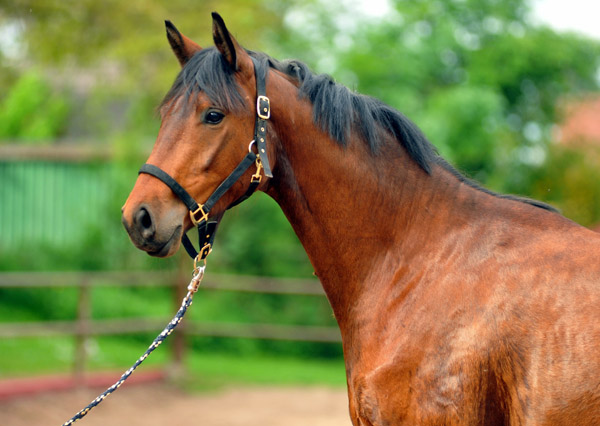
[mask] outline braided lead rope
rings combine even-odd
[[[205,265],[194,269],[193,276],[188,286],[188,292],[183,300],[180,308],[171,321],[155,339],[145,352],[121,377],[118,381],[97,397],[68,421],[61,426],[69,426],[85,416],[92,409],[101,403],[107,397],[124,383],[138,366],[170,335],[175,328],[181,321],[187,310],[192,303],[193,294],[197,291],[204,275]]]

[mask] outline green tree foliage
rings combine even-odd
[[[28,72],[21,76],[0,103],[0,140],[22,140],[26,142],[49,142],[58,137],[65,128],[69,112],[69,106],[68,99],[60,96],[54,91],[49,86],[37,72]]]
[[[549,148],[547,160],[543,166],[530,169],[526,189],[534,198],[539,199],[559,207],[564,215],[585,226],[598,226],[600,217],[600,147],[596,145],[570,146],[553,145]]]
[[[107,134],[115,136],[124,131],[137,133],[149,138],[154,135],[158,127],[154,109],[168,89],[179,70],[179,65],[171,52],[165,37],[164,19],[171,20],[184,33],[204,46],[212,45],[210,12],[217,10],[226,17],[228,24],[239,38],[250,48],[258,48],[263,38],[282,32],[284,12],[298,0],[283,0],[274,4],[260,0],[205,1],[192,3],[182,0],[158,1],[149,2],[142,0],[121,1],[109,0],[100,2],[93,0],[68,1],[52,0],[0,0],[0,34],[3,30],[12,37],[11,43],[12,57],[5,58],[10,72],[4,73],[0,79],[0,101],[14,83],[20,70],[34,65],[39,69],[43,69],[64,87],[72,89],[80,102],[71,119],[79,123],[77,136],[84,136],[88,139]]]
[[[420,120],[422,125],[427,131],[428,136],[435,144],[442,155],[452,163],[459,164],[462,170],[472,175],[482,176],[493,172],[498,162],[498,158],[507,158],[507,146],[506,127],[504,123],[504,99],[495,91],[485,86],[478,87],[465,85],[448,87],[435,92],[428,101],[429,112]]]
[[[529,2],[523,0],[499,1],[493,0],[421,0],[417,1],[395,0],[393,11],[382,21],[366,21],[352,33],[350,46],[337,53],[332,42],[339,39],[339,26],[334,19],[321,27],[334,32],[324,41],[315,40],[323,37],[323,33],[312,36],[314,42],[320,49],[325,45],[334,52],[326,63],[332,73],[361,92],[370,94],[398,108],[420,125],[435,145],[460,169],[499,190],[507,190],[526,177],[521,170],[542,163],[551,134],[551,129],[557,118],[555,107],[563,96],[599,90],[597,75],[600,64],[600,43],[570,34],[559,34],[547,28],[533,26],[529,19]],[[537,156],[527,154],[538,152]]]
[[[275,6],[259,0],[208,1],[192,3],[182,0],[148,2],[143,0],[133,0],[125,2],[114,0],[100,2],[92,0],[69,1],[51,0],[18,0],[1,3],[0,25],[17,21],[21,29],[18,38],[23,54],[28,60],[54,68],[59,66],[72,68],[81,73],[91,74],[101,83],[106,83],[106,77],[128,94],[136,93],[136,89],[164,92],[178,70],[178,65],[166,43],[163,20],[172,20],[180,30],[204,46],[212,45],[210,11],[217,10],[225,17],[237,36],[250,47],[256,46],[268,27],[270,31],[277,33],[282,27],[282,15],[284,10],[293,4],[293,0],[284,0]]]

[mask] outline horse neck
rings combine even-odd
[[[463,185],[437,165],[431,175],[422,170],[408,155],[399,142],[394,140],[385,141],[380,153],[373,155],[367,145],[355,135],[344,148],[313,124],[312,107],[308,102],[298,100],[296,92],[286,94],[284,86],[270,92],[279,94],[271,97],[277,158],[276,175],[267,191],[281,207],[301,241],[333,307],[338,322],[342,323],[349,305],[366,291],[373,291],[373,269],[391,255],[400,258],[415,255],[415,248],[426,246],[440,229],[441,220],[436,220],[437,212],[450,211],[450,205],[457,200],[456,193]],[[381,282],[392,278],[396,271],[387,269],[391,277],[385,277],[382,270],[377,279]]]

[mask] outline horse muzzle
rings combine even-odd
[[[165,257],[173,255],[178,250],[183,230],[183,226],[182,215],[174,212],[160,215],[147,204],[141,204],[130,211],[126,205],[123,209],[122,222],[131,240],[136,247],[148,253],[149,255],[159,257]]]

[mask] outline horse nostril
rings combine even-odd
[[[150,216],[146,210],[144,208],[142,211],[143,214],[140,221],[141,225],[145,228],[150,228],[152,225],[152,221]]]
[[[151,238],[154,234],[154,227],[152,217],[149,211],[145,207],[141,207],[135,217],[137,223],[140,231],[143,238],[147,239]]]

